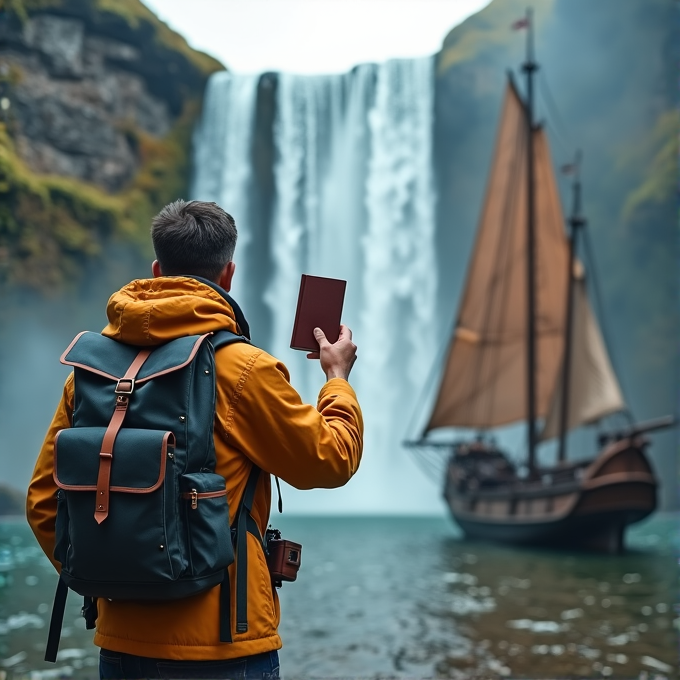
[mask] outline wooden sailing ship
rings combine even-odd
[[[537,67],[533,57],[530,13],[523,24],[527,27],[526,98],[522,98],[509,75],[490,176],[463,295],[435,403],[418,447],[435,447],[448,453],[443,494],[454,518],[468,536],[512,543],[583,547],[616,552],[622,548],[624,527],[649,515],[656,507],[657,481],[645,454],[647,431],[672,424],[671,417],[634,425],[599,437],[597,456],[571,463],[567,456],[568,432],[627,409],[587,292],[585,271],[577,256],[577,239],[586,222],[581,215],[578,161],[575,166],[570,234],[565,234],[563,213],[545,131],[533,118],[533,77]],[[525,421],[529,454],[521,471],[494,443],[487,433],[494,428]],[[469,428],[480,433],[474,441],[447,442],[431,435],[441,428]],[[537,465],[537,445],[552,440],[558,442],[557,462],[547,467]]]

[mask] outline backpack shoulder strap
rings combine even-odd
[[[248,519],[251,514],[256,488],[261,471],[259,467],[253,464],[241,501],[239,510],[237,515],[236,558],[236,632],[244,632],[248,631],[247,614],[247,543]],[[257,536],[259,537],[259,530]]]
[[[209,340],[215,351],[229,344],[240,342],[251,344],[249,339],[245,336],[236,334],[226,330],[220,330],[211,335]]]
[[[236,545],[236,603],[237,633],[248,631],[247,616],[247,553],[246,532],[250,531],[261,541],[259,530],[250,515],[256,486],[260,471],[257,466],[253,466],[239,508],[232,532],[232,538]],[[231,614],[230,587],[228,570],[225,570],[225,576],[220,588],[220,642],[231,642]],[[215,352],[227,345],[239,342],[251,343],[246,336],[238,335],[226,330],[221,330],[211,335],[209,341]]]
[[[236,630],[239,634],[248,631],[247,613],[247,564],[248,560],[247,539],[247,533],[252,533],[262,544],[262,538],[259,528],[250,513],[251,513],[256,488],[261,471],[259,467],[253,464],[244,492],[239,505],[236,518],[231,528],[232,540],[235,545],[236,551],[235,559],[236,565]],[[229,573],[226,569],[220,592],[220,642],[231,642],[231,607]]]

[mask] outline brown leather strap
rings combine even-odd
[[[116,389],[116,405],[110,422],[103,438],[100,454],[100,461],[97,482],[95,510],[94,517],[97,523],[101,524],[107,517],[109,512],[110,478],[114,443],[125,417],[129,403],[129,398],[134,389],[134,380],[145,361],[151,353],[153,349],[144,349],[139,352],[123,377],[118,382]]]

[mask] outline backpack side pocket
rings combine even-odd
[[[201,472],[182,475],[180,483],[184,517],[186,523],[191,573],[195,578],[208,575],[224,569],[232,563],[234,559],[229,523],[229,511],[226,492],[226,482],[222,476],[212,472]]]

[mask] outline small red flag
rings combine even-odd
[[[528,18],[524,18],[514,22],[511,26],[512,30],[517,30],[527,28],[529,27],[530,23]]]

